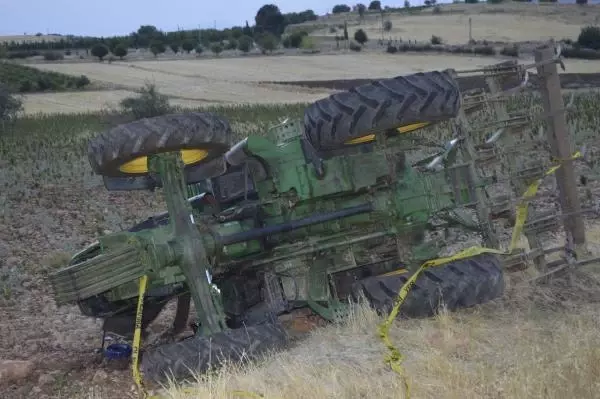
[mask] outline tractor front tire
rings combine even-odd
[[[455,261],[442,266],[425,269],[418,278],[400,308],[398,316],[404,318],[414,318],[429,317],[434,316],[442,305],[451,311],[463,308],[467,308],[493,300],[503,295],[505,286],[502,266],[498,257],[492,254],[482,254],[480,255]],[[375,276],[366,278],[355,283],[352,288],[352,296],[355,301],[359,301],[362,293],[371,306],[380,314],[388,314],[392,308],[401,288],[411,276],[407,273],[403,274]]]
[[[143,175],[148,173],[141,173],[137,174],[121,171],[120,167],[130,161],[143,157],[166,152],[185,150],[204,150],[208,152],[207,156],[196,164],[205,163],[217,158],[225,153],[233,143],[233,134],[229,122],[215,114],[204,112],[191,112],[179,114],[171,114],[142,119],[115,127],[91,139],[88,146],[88,156],[90,164],[94,172],[100,175],[110,177],[129,177],[133,175]]]
[[[418,123],[435,123],[457,117],[461,104],[461,96],[457,82],[453,77],[451,70],[419,73],[375,81],[355,87],[347,91],[337,93],[315,102],[306,108],[304,115],[304,127],[306,137],[316,150],[334,150],[344,146],[347,142],[374,133]]]
[[[165,382],[169,377],[178,380],[192,377],[194,373],[203,373],[210,369],[218,367],[227,361],[240,362],[251,360],[256,360],[272,351],[284,349],[289,344],[289,335],[278,321],[227,330],[207,337],[201,336],[195,336],[175,343],[165,344],[142,353],[141,358],[141,370],[146,378],[157,383]]]

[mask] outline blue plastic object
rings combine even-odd
[[[119,359],[128,358],[132,353],[132,347],[128,344],[112,344],[107,346],[104,352],[105,357],[112,359]]]

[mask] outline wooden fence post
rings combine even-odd
[[[573,161],[568,159],[573,155],[567,127],[564,102],[561,91],[560,80],[556,63],[549,63],[537,67],[539,79],[539,89],[547,123],[547,138],[551,148],[551,154],[554,159],[560,160],[563,164],[555,173],[557,183],[559,191],[559,198],[562,213],[572,213],[581,211],[580,200],[578,196]],[[563,222],[566,234],[570,236],[575,247],[585,246],[585,228],[581,213],[577,213],[571,216],[564,217]],[[554,46],[544,46],[535,50],[535,63],[551,60],[555,55]]]

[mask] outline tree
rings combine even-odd
[[[581,47],[588,48],[596,50],[600,50],[600,27],[596,26],[587,26],[582,28],[578,37],[577,42]]]
[[[381,1],[377,0],[371,1],[368,8],[370,10],[381,10]]]
[[[263,53],[269,52],[270,53],[276,49],[278,44],[278,41],[276,36],[270,33],[265,33],[258,38],[257,41],[258,46],[260,47]]]
[[[404,3],[404,8],[410,8],[410,4],[409,0],[405,0]]]
[[[393,26],[391,21],[390,20],[386,20],[383,25],[384,31],[388,32],[391,31],[392,27]]]
[[[223,50],[223,46],[219,43],[215,43],[211,46],[211,50],[217,57]]]
[[[362,45],[368,41],[368,39],[367,35],[365,31],[361,29],[360,29],[355,32],[354,37],[355,40]]]
[[[179,51],[179,44],[177,43],[171,43],[169,47],[170,47],[170,48],[173,52],[173,53],[177,54]]]
[[[253,29],[249,26],[248,21],[245,22],[245,26],[242,30],[244,35],[246,35],[252,37],[253,35]]]
[[[164,43],[161,41],[154,40],[156,41],[151,42],[150,45],[150,51],[153,53],[155,57],[159,54],[161,54],[165,52],[166,51],[166,47]]]
[[[588,0],[576,0],[576,4],[580,5],[584,5],[588,3]]]
[[[285,31],[285,18],[277,6],[273,4],[266,4],[259,9],[255,17],[256,30],[261,33],[268,32],[278,37]]]
[[[118,57],[122,60],[128,53],[128,50],[125,44],[121,43],[120,43],[115,46],[113,51],[114,55]]]
[[[248,53],[252,47],[253,43],[253,41],[252,37],[245,35],[244,35],[239,38],[238,43],[238,49],[244,53]]]
[[[351,10],[351,9],[348,5],[342,4],[338,4],[333,7],[332,12],[334,14],[344,13],[352,11]]]
[[[348,41],[349,40],[349,36],[347,26],[347,22],[344,22],[344,29],[343,34],[344,40]]]
[[[97,44],[93,45],[90,51],[93,57],[98,57],[101,62],[105,56],[109,53],[109,49],[108,48],[105,44],[101,43],[95,43]]]
[[[188,53],[189,54],[194,48],[194,43],[190,40],[184,40],[182,44],[182,49]]]
[[[204,50],[202,46],[200,44],[195,48],[196,54],[198,54],[199,55],[203,53]]]
[[[362,21],[364,18],[364,14],[366,10],[366,6],[364,4],[360,3],[361,4],[357,4],[356,8],[359,15],[359,19]]]

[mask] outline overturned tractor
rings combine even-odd
[[[286,121],[260,136],[252,136],[235,143],[229,122],[211,113],[181,113],[145,119],[118,126],[90,140],[89,159],[93,170],[102,176],[108,190],[162,189],[168,210],[124,231],[100,237],[97,242],[75,255],[69,265],[50,276],[58,305],[77,303],[83,314],[104,319],[104,329],[130,338],[134,330],[140,277],[147,276],[148,286],[143,303],[142,330],[154,320],[168,301],[177,297],[178,307],[172,334],[185,329],[192,299],[197,315],[195,336],[141,351],[141,369],[147,378],[159,380],[166,376],[185,377],[190,370],[203,371],[221,357],[238,358],[285,346],[287,337],[276,316],[305,306],[329,321],[344,315],[349,303],[363,297],[377,310],[387,312],[408,276],[424,261],[438,257],[446,243],[433,235],[453,225],[480,232],[485,239],[492,239],[481,189],[488,183],[478,177],[472,162],[459,161],[464,142],[459,123],[451,124],[457,136],[440,152],[418,162],[409,162],[406,153],[413,133],[455,119],[463,110],[463,100],[452,70],[416,74],[377,81],[316,101],[305,110],[304,120]],[[442,304],[451,309],[473,306],[501,296],[504,290],[503,271],[496,255],[485,254],[427,270],[419,279],[401,309],[401,315],[411,317],[429,316]],[[511,217],[501,209],[495,215]]]

